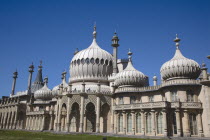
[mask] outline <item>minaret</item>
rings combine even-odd
[[[203,75],[202,80],[208,80],[208,77],[206,65],[205,63],[202,63],[202,69],[201,67],[202,73],[202,77]]]
[[[157,76],[155,74],[153,77],[153,86],[157,86]]]
[[[62,72],[62,78],[61,76],[62,82],[66,82],[66,75],[67,73],[64,69],[64,72]]]
[[[13,74],[13,78],[12,91],[10,95],[11,96],[13,96],[15,92],[16,80],[18,77],[17,78],[18,74],[17,69]]]
[[[112,39],[113,53],[113,60],[114,58],[113,63],[113,72],[115,75],[118,71],[117,66],[117,60],[118,56],[117,58],[118,50],[119,43],[118,45],[119,40],[116,32],[115,31],[113,38]]]
[[[30,94],[31,92],[31,86],[32,78],[32,74],[34,71],[33,72],[34,68],[33,62],[29,67],[29,72],[28,85],[28,93],[26,94]]]

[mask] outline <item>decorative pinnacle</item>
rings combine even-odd
[[[206,65],[203,61],[202,66],[203,69],[204,67],[205,69]]]
[[[129,49],[128,56],[129,54],[128,58],[130,62],[131,61],[132,55],[133,54],[130,50],[130,47]]]
[[[13,78],[17,78],[18,74],[17,69],[16,70],[13,74]]]
[[[29,72],[35,72],[33,71],[34,69],[33,61],[32,63],[29,67]]]
[[[176,42],[176,48],[179,49],[179,45],[181,45],[178,43],[182,40],[178,38],[178,34],[176,34],[176,39],[175,37],[174,42]]]
[[[97,32],[96,31],[96,22],[94,25],[93,38],[96,39]]]
[[[40,60],[40,63],[39,68],[42,68],[42,60]]]
[[[48,82],[48,77],[47,76],[44,78],[44,82],[46,86]]]
[[[74,53],[75,56],[79,51],[77,47]]]
[[[62,73],[62,79],[65,79],[66,75],[66,74],[67,73],[65,69]]]

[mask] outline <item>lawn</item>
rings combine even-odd
[[[13,130],[15,131],[9,130],[0,130],[0,140],[102,140],[104,136],[99,136],[83,134],[71,135],[73,134],[56,134],[48,132],[35,132],[19,131]],[[107,137],[107,140],[145,140],[143,139],[131,138],[113,137]]]

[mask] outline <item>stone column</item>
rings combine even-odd
[[[113,108],[114,103],[113,105],[113,100],[114,100],[112,96],[111,101],[111,110],[112,114],[111,119],[111,132],[114,133],[114,116],[115,114]]]
[[[49,130],[52,130],[53,122],[53,114],[50,114],[50,121]]]
[[[151,115],[152,119],[152,135],[155,136],[156,135],[156,131],[155,118],[155,110],[152,109],[151,112],[152,117]]]
[[[126,111],[123,111],[123,124],[124,134],[126,134],[126,129],[127,131],[126,126],[127,126],[126,123],[127,116]]]
[[[142,134],[145,135],[145,114],[143,110],[141,112],[141,123],[142,127],[141,125],[142,129]]]
[[[69,132],[70,120],[70,97],[66,97],[68,98],[67,107],[67,115],[66,120],[67,118],[66,125],[66,131]]]
[[[189,118],[188,111],[186,110],[184,110],[184,119],[183,123],[184,127],[183,125],[184,129],[183,131],[184,133],[184,137],[190,137],[189,123]]]
[[[201,117],[201,113],[200,110],[197,116],[198,132],[199,137],[204,137],[203,130],[202,121]]]
[[[178,109],[175,110],[176,116],[177,130],[177,136],[180,137],[181,137],[181,127],[180,114],[180,110]]]
[[[163,118],[163,125],[164,135],[165,137],[168,136],[167,125],[167,114],[166,109],[164,109],[162,110]]]
[[[29,119],[27,115],[26,117],[26,124],[25,128],[27,131],[28,127],[28,123]]]
[[[114,121],[115,131],[116,135],[118,132],[118,128],[119,130],[118,126],[118,122],[119,124],[118,119],[118,115],[117,111],[114,111],[114,117],[115,123]]]
[[[96,114],[96,133],[100,133],[100,97],[101,96],[97,95],[97,101]]]
[[[62,107],[61,102],[61,98],[59,98],[59,104],[58,117],[57,130],[57,131],[61,131],[61,111]]]
[[[10,115],[12,114],[8,113],[8,116],[6,122],[7,122],[5,127],[6,127],[7,130],[9,127],[10,119]]]
[[[18,112],[16,108],[15,114],[16,112],[14,122],[14,128],[12,129],[16,129],[17,122]]]
[[[83,132],[82,133],[84,132],[83,128],[84,130],[84,103],[85,99],[84,101],[85,91],[85,85],[86,85],[83,80],[82,87],[82,92],[80,93],[81,99],[80,114],[80,125],[79,132]]]
[[[81,95],[81,101],[80,114],[80,125],[79,132],[82,132],[83,133],[84,117],[84,95]]]
[[[135,111],[133,110],[131,111],[132,117],[132,134],[135,135],[135,123],[136,125],[135,120]]]
[[[46,129],[45,128],[45,115],[43,115],[42,118],[42,130]]]

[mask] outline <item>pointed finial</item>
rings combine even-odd
[[[77,47],[74,53],[75,56],[79,51]]]
[[[41,70],[42,66],[42,60],[40,60],[40,65],[38,66]]]
[[[176,39],[175,37],[174,42],[176,42],[176,48],[179,49],[179,45],[181,45],[178,43],[182,40],[178,38],[178,34],[176,34]]]
[[[206,65],[203,60],[201,67],[202,66],[203,69],[204,67],[205,69]]]
[[[62,73],[62,79],[65,79],[66,77],[66,73],[67,73],[65,69]]]
[[[93,38],[96,39],[97,32],[96,31],[96,21],[94,25]]]
[[[33,61],[32,63],[29,67],[29,72],[35,72],[33,70],[34,68]]]
[[[44,84],[47,85],[48,81],[48,77],[46,76],[44,79]]]
[[[129,47],[128,57],[129,61],[131,61],[132,55],[133,54],[130,50],[130,49]]]

